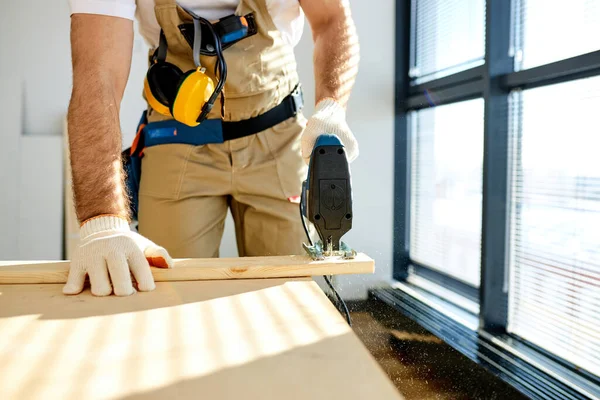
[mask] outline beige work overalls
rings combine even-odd
[[[307,168],[301,156],[300,135],[307,121],[301,113],[265,131],[249,136],[219,144],[209,144],[197,146],[182,144],[168,144],[145,148],[142,163],[142,176],[140,184],[138,219],[140,233],[167,249],[172,257],[217,257],[228,207],[233,212],[239,256],[303,254],[301,243],[306,240],[302,226],[296,196],[301,195],[301,183],[306,178]],[[244,39],[225,50],[224,54],[228,69],[225,91],[226,98],[224,120],[234,121],[246,119],[264,113],[281,102],[299,82],[293,48],[285,43],[266,9],[266,0],[241,0],[236,12],[237,16],[254,12],[258,33]],[[191,21],[191,17],[176,5],[175,0],[156,0],[155,14],[168,42],[167,60],[185,71],[195,68],[191,48],[177,27],[182,23]],[[214,57],[202,56],[201,63],[212,73],[215,61]],[[152,122],[166,118],[149,108],[147,121]],[[209,118],[220,118],[221,108],[217,100]]]

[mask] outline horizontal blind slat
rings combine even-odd
[[[411,170],[410,259],[472,285],[479,286],[480,274],[482,174],[483,152],[483,99],[476,99],[412,112],[409,117],[412,161]],[[455,161],[456,156],[463,160],[459,166]]]
[[[412,3],[414,8],[412,24],[414,28],[411,37],[414,47],[411,51],[411,63],[409,73],[410,77],[417,78],[417,83],[455,73],[483,63],[485,43],[485,0],[419,0]],[[460,46],[455,45],[460,42]]]
[[[600,92],[600,76],[511,93],[511,141],[510,222],[509,255],[510,263],[509,312],[508,331],[533,343],[592,373],[600,373],[600,164],[596,151],[588,150],[600,144],[599,134],[589,127],[599,126],[600,114],[590,111],[597,108],[598,98],[589,94]],[[564,132],[575,132],[571,136]]]

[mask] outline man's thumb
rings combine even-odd
[[[146,258],[150,265],[154,267],[165,268],[173,268],[173,261],[167,251],[162,247],[153,244],[144,249],[144,254]]]

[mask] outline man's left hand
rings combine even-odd
[[[302,151],[302,155],[306,163],[308,164],[316,141],[319,136],[325,134],[332,134],[337,136],[341,141],[345,148],[348,162],[354,161],[359,155],[359,149],[358,144],[346,121],[346,113],[343,107],[337,102],[329,97],[320,101],[316,107],[315,112],[308,122],[301,139]]]

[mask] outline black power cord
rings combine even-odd
[[[341,297],[333,285],[331,280],[331,276],[323,276],[326,283],[335,296],[336,300],[336,306],[341,314],[344,314],[347,322],[350,327],[353,325],[351,320],[350,313],[345,302]],[[302,202],[301,200],[299,208],[300,212],[300,216],[304,230],[306,234],[310,246],[313,246],[313,242],[310,236],[303,212]]]
[[[334,287],[330,279],[330,276],[323,276],[323,277],[325,281],[336,297],[338,302],[338,311],[341,307],[340,313],[342,313],[342,309],[346,319],[346,320],[349,326],[352,327],[352,323],[349,311],[346,304]]]

